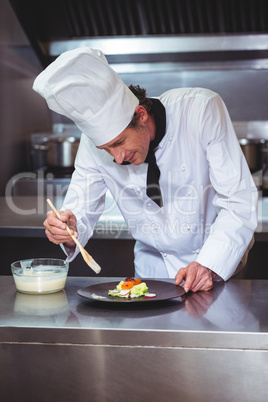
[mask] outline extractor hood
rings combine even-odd
[[[112,62],[128,62],[191,61],[197,59],[206,61],[217,58],[231,59],[244,58],[268,58],[268,0],[110,0],[9,0],[24,30],[44,67],[62,52],[80,46],[89,46],[101,49]]]

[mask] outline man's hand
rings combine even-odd
[[[213,280],[216,275],[214,272],[207,268],[196,262],[192,262],[186,267],[180,269],[176,275],[175,280],[175,284],[178,285],[185,279],[185,283],[181,286],[185,289],[186,293],[190,290],[193,292],[196,292],[200,290],[207,291],[213,288]]]
[[[75,243],[67,232],[65,223],[67,223],[69,227],[77,238],[78,237],[76,223],[76,218],[74,214],[69,210],[64,211],[58,211],[61,217],[61,220],[57,218],[55,213],[52,211],[47,211],[47,218],[43,224],[46,228],[45,232],[47,236],[50,241],[56,244],[64,243],[65,246],[70,247],[75,247]]]

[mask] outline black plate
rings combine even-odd
[[[115,289],[119,282],[110,282],[98,284],[86,287],[78,290],[77,294],[85,298],[97,301],[117,303],[127,303],[148,302],[163,301],[175,298],[180,297],[185,293],[184,289],[180,286],[176,285],[173,283],[162,281],[146,279],[142,279],[143,282],[145,282],[149,289],[149,293],[155,293],[157,297],[149,298],[144,296],[136,298],[122,298],[114,296],[109,296],[107,291]],[[97,298],[96,296],[100,296],[102,298]]]

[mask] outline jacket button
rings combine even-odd
[[[159,232],[160,228],[158,224],[157,223],[153,223],[155,224],[152,224],[152,229],[154,233],[155,233]]]

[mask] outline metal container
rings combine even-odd
[[[262,169],[263,167],[262,176],[262,182],[263,196],[267,197],[268,195],[268,140],[265,140],[262,149]]]
[[[268,168],[268,140],[264,140],[263,143],[262,148],[261,152],[262,150],[262,157],[263,169],[266,168]]]
[[[35,156],[35,158],[38,158],[39,164],[45,163],[48,167],[67,168],[74,167],[74,162],[79,145],[80,141],[80,138],[73,136],[62,136],[55,135],[42,138],[42,143],[34,145],[34,149],[38,152]]]
[[[47,149],[47,162],[48,166],[53,167],[70,167],[74,166],[74,162],[75,158],[78,148],[80,140],[74,136],[68,137],[64,137],[54,136],[47,139],[46,143]]]
[[[251,172],[256,172],[262,169],[262,163],[263,165],[262,158],[262,148],[265,141],[262,139],[256,139],[244,138],[239,140],[239,142],[247,162]]]

